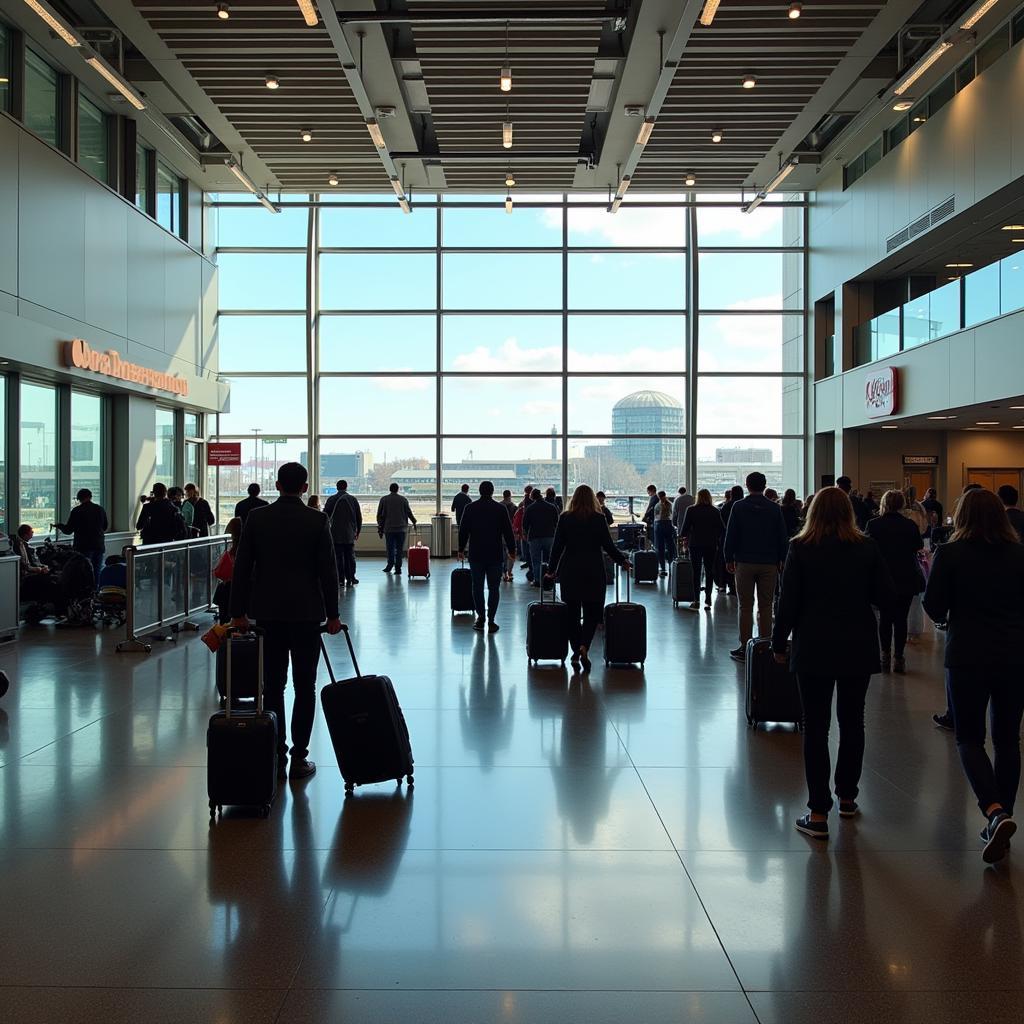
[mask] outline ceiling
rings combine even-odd
[[[953,418],[943,419],[932,419],[928,415],[897,417],[884,427],[876,422],[857,429],[874,431],[880,429],[906,431],[928,430],[949,431],[995,432],[1002,433],[1024,431],[1024,395],[992,403],[984,403],[939,411],[934,414]],[[992,423],[992,426],[979,426],[978,423]]]

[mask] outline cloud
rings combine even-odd
[[[678,208],[642,208],[623,205],[616,215],[609,214],[603,207],[574,207],[570,205],[568,212],[569,245],[603,245],[640,248],[655,246],[683,246],[685,242],[685,210]],[[561,210],[544,210],[545,219],[551,227],[561,223]]]
[[[560,370],[561,364],[561,348],[553,346],[523,348],[516,336],[510,336],[496,349],[481,344],[467,352],[458,354],[452,362],[452,369],[456,371],[479,373],[497,373],[505,371],[516,371],[520,372]]]
[[[685,351],[683,345],[666,348],[655,348],[640,346],[614,353],[584,353],[570,348],[569,363],[572,372],[613,372],[625,369],[647,371],[655,371],[669,367],[679,373],[685,366]]]

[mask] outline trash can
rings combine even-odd
[[[451,533],[451,516],[445,513],[440,513],[431,517],[431,557],[436,558],[450,558],[452,554]]]

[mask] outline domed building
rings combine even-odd
[[[645,390],[630,394],[616,403],[612,412],[612,434],[645,435],[640,437],[618,437],[611,443],[615,456],[632,465],[641,473],[653,466],[665,465],[682,466],[684,461],[684,412],[682,404],[672,396],[659,391]]]

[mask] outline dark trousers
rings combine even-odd
[[[264,634],[265,707],[277,715],[279,757],[283,759],[288,752],[284,697],[290,659],[294,697],[291,721],[291,755],[293,760],[300,761],[306,758],[314,719],[316,703],[316,680],[320,651],[320,624],[316,622],[298,622],[260,621],[259,625]]]
[[[334,547],[339,581],[348,583],[355,579],[356,563],[354,548],[354,543],[344,544],[335,543]]]
[[[394,568],[401,571],[405,539],[405,530],[386,532],[385,536],[387,555],[387,568]]]
[[[912,596],[898,596],[889,609],[879,608],[879,634],[880,646],[883,653],[888,653],[892,645],[894,649],[893,654],[898,658],[903,656],[907,638],[907,630],[909,611],[913,600]]]
[[[1024,692],[1018,670],[968,669],[947,669],[946,677],[953,715],[956,741],[963,769],[984,813],[994,804],[999,804],[1012,815],[1021,773],[1020,732],[1024,708]],[[994,767],[985,748],[986,729],[985,714],[988,708],[994,758]]]
[[[470,560],[474,606],[478,617],[487,617],[493,620],[499,603],[501,577],[505,566],[500,562],[493,563],[475,562]],[[485,579],[487,586],[487,597],[485,605],[484,590]]]
[[[603,598],[596,601],[585,601],[565,598],[565,603],[567,607],[568,619],[568,629],[570,649],[575,652],[584,647],[590,648],[597,628],[603,617],[604,602]]]
[[[22,576],[20,583],[20,601],[25,602],[37,602],[41,604],[57,603],[60,599],[60,589],[58,577],[54,574],[36,573]]]
[[[102,570],[106,555],[103,549],[92,551],[82,551],[81,554],[88,558],[93,568],[94,578],[94,585],[98,590],[98,582],[101,570]]]
[[[655,541],[660,570],[666,571],[676,557],[675,531],[670,520],[658,520],[654,525]]]
[[[689,550],[694,581],[694,591],[695,599],[698,598],[702,588],[701,581],[703,569],[705,580],[705,588],[707,597],[710,601],[714,580],[714,565],[717,548],[713,547],[703,547],[690,545]]]
[[[864,709],[870,675],[834,677],[800,674],[798,680],[804,711],[803,748],[806,780],[809,794],[808,806],[813,813],[827,814],[833,805],[830,784],[831,765],[828,740],[832,716],[833,689],[837,692],[836,710],[840,733],[840,739],[835,776],[835,793],[841,800],[856,800],[862,768],[865,742],[864,729]]]

